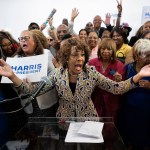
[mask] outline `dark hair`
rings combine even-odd
[[[150,33],[150,30],[145,30],[147,31],[144,31],[140,37],[141,38],[145,38],[146,35]]]
[[[8,31],[0,31],[0,58],[6,59],[6,57],[10,57],[14,55],[16,52],[19,46],[19,44],[12,36]],[[11,43],[12,47],[11,45],[11,50],[14,52],[11,54],[7,54],[7,52],[3,50],[2,43],[3,39],[8,39]]]
[[[113,36],[114,32],[116,32],[123,37],[123,42],[126,44],[128,44],[128,40],[127,37],[128,35],[124,28],[120,26],[117,26],[113,28],[110,35],[111,39]]]
[[[35,25],[37,26],[37,28],[35,28],[39,30],[40,28],[38,24],[34,22],[31,22],[28,27],[28,30],[33,30],[32,26]]]
[[[90,51],[87,44],[86,43],[82,41],[77,38],[73,37],[74,38],[70,38],[63,41],[63,43],[60,48],[60,61],[63,67],[66,68],[68,67],[68,63],[69,57],[71,53],[71,48],[74,46],[76,46],[76,48],[84,51],[85,55],[85,61],[83,67],[84,70],[85,68],[85,66],[88,61],[89,61]]]
[[[1,45],[2,39],[7,38],[5,39],[11,40],[9,41],[15,44],[19,44],[18,43],[12,36],[8,31],[0,31],[0,43]]]
[[[85,29],[81,29],[79,32],[79,36],[81,32],[84,31],[85,31],[88,37],[88,31]]]

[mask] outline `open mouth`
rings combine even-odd
[[[75,69],[77,70],[81,70],[82,69],[82,65],[81,64],[77,64],[76,66],[75,64]]]
[[[22,46],[23,48],[27,48],[28,47],[27,44],[23,44]]]

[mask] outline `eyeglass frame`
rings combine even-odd
[[[46,39],[51,42],[55,40],[51,38],[52,39]]]
[[[31,28],[30,26],[30,30],[35,30],[35,29],[39,30],[39,27],[32,26]]]
[[[23,36],[25,37],[20,37],[18,38],[19,42],[24,40],[27,41],[30,39],[30,36]]]

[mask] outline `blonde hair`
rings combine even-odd
[[[134,58],[136,57],[134,56],[140,57],[141,56],[142,57],[146,57],[146,53],[149,52],[150,52],[150,40],[146,39],[140,39],[134,44],[133,49]]]

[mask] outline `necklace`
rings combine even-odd
[[[73,77],[77,77],[78,75],[77,74],[73,75],[73,74],[69,72],[69,75]]]

